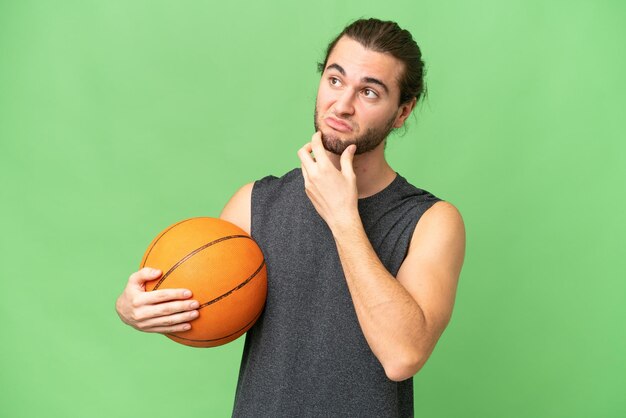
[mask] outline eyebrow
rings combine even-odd
[[[367,83],[378,85],[382,87],[388,95],[389,91],[386,85],[381,80],[371,77],[363,77],[361,80],[362,82]],[[336,69],[336,70],[345,77],[346,73],[343,67],[336,63],[332,63],[326,67],[326,70],[332,69]]]

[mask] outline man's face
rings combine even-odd
[[[387,136],[393,128],[401,127],[413,106],[398,106],[400,92],[398,82],[404,65],[398,60],[390,55],[365,49],[360,43],[344,36],[336,44],[329,57],[319,85],[314,116],[315,129],[321,131],[323,145],[330,152],[340,154],[351,144],[357,144],[356,154],[361,154],[375,149]]]

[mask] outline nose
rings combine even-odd
[[[335,112],[339,116],[351,116],[354,112],[354,102],[353,104],[354,97],[352,89],[345,89],[339,94],[337,98],[333,107]]]

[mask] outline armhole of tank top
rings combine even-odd
[[[416,227],[419,222],[427,211],[432,208],[435,204],[443,200],[433,195],[433,199],[428,200],[425,204],[421,205],[420,206],[421,213],[417,219],[414,226],[412,231],[411,236],[412,237]],[[421,210],[425,205],[425,209]]]
[[[259,206],[259,193],[261,193],[261,199],[260,206],[264,206],[267,195],[266,191],[270,182],[278,178],[272,175],[267,176],[262,178],[255,181],[254,182],[251,193],[251,201],[250,203],[251,207],[250,230],[250,234],[254,239],[255,231],[255,219],[257,214],[262,210]]]
[[[263,179],[259,179],[254,182],[251,193],[250,206],[251,204],[250,211],[250,236],[254,238],[255,236],[256,227],[255,226],[256,214],[258,206],[256,203],[258,194],[262,187],[262,183],[261,183]]]
[[[408,254],[412,241],[415,231],[419,222],[425,213],[437,203],[444,200],[433,195],[434,199],[427,202],[429,204],[426,209],[422,211],[423,205],[418,205],[418,215],[412,220],[410,228],[410,232],[407,245],[406,246],[406,250],[403,256],[402,261],[403,263],[406,258]]]

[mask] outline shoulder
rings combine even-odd
[[[253,213],[256,214],[259,208],[268,208],[275,204],[279,199],[291,196],[297,191],[304,188],[304,181],[299,167],[290,171],[279,177],[273,175],[269,175],[258,180],[254,184],[251,196],[251,201]]]
[[[434,204],[448,203],[443,201],[438,197],[429,191],[413,184],[399,173],[396,179],[392,184],[395,197],[404,203],[417,209],[416,216],[417,220],[419,220],[425,212],[432,208]]]
[[[251,234],[252,203],[254,194],[258,202],[259,199],[263,200],[261,195],[265,195],[265,199],[272,199],[273,190],[277,190],[286,184],[299,181],[302,177],[300,169],[298,168],[290,171],[279,177],[271,175],[266,176],[256,181],[245,184],[236,191],[224,207],[219,217],[224,220],[231,222],[243,229],[246,233]]]
[[[460,269],[464,259],[466,235],[464,221],[460,212],[452,203],[446,201],[440,200],[427,209],[420,218],[414,230],[409,249],[409,254],[419,253],[423,257],[432,258],[437,258],[441,261],[454,265]]]
[[[254,191],[264,190],[268,189],[279,188],[291,183],[303,181],[303,179],[300,168],[295,168],[278,177],[273,175],[269,175],[262,178],[254,182]]]
[[[465,238],[465,228],[464,221],[460,212],[452,203],[442,200],[440,200],[427,209],[420,218],[414,231],[412,241],[419,240],[424,238],[433,239],[437,237],[449,239],[453,239],[464,242]]]
[[[428,209],[425,212],[420,219],[418,225],[429,227],[433,227],[435,225],[441,225],[450,228],[458,228],[464,225],[463,219],[460,212],[452,203],[443,200],[439,200]]]

